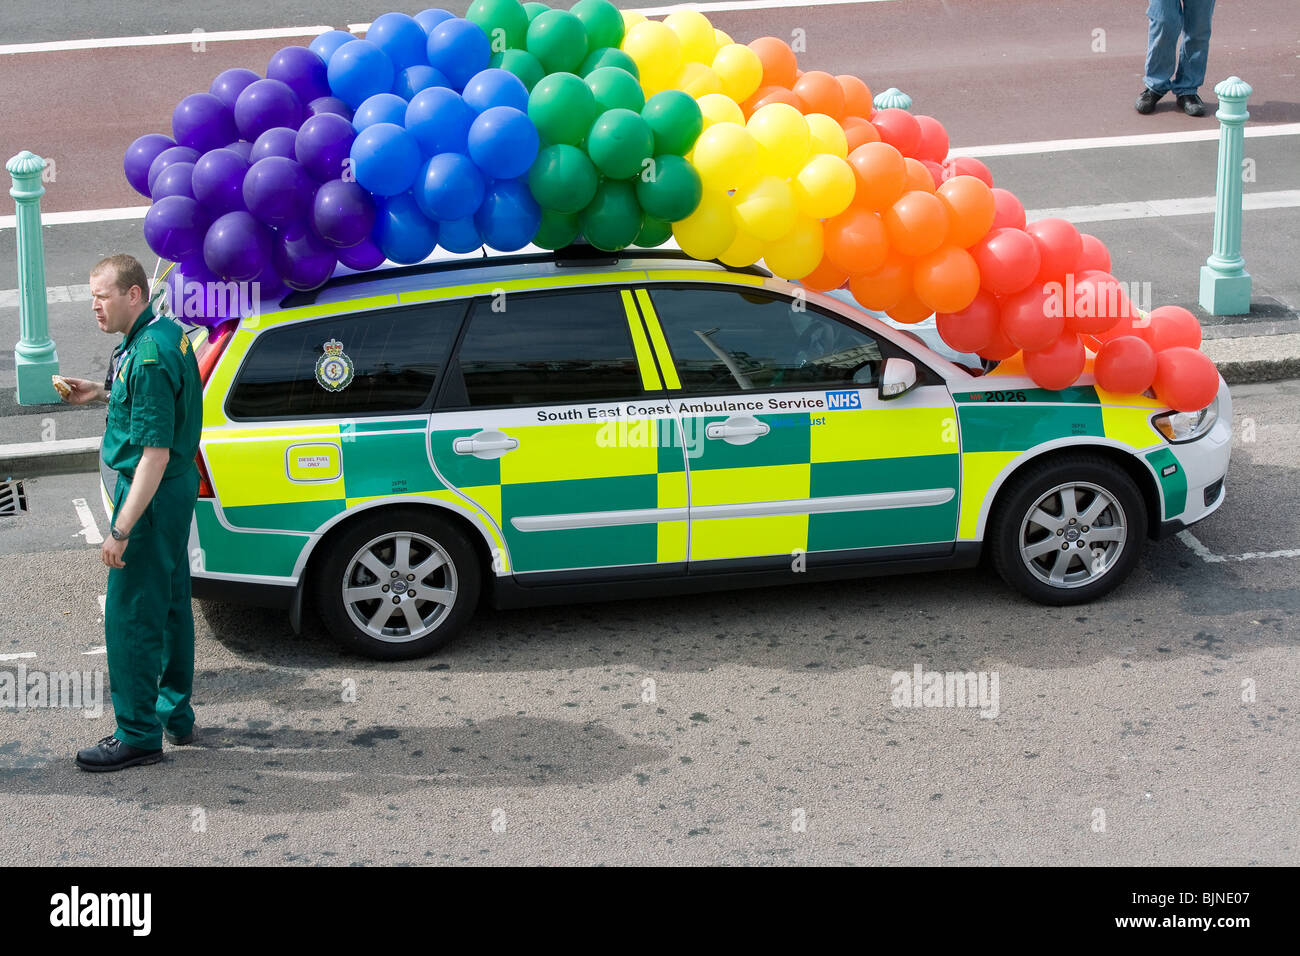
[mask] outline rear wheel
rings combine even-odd
[[[435,514],[394,508],[362,518],[331,543],[329,555],[318,571],[315,583],[318,609],[332,635],[349,649],[372,658],[392,660],[421,657],[446,644],[459,634],[475,611],[482,575],[474,549],[463,533],[448,520]]]

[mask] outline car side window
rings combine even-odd
[[[470,407],[554,404],[635,397],[644,393],[623,303],[617,290],[607,289],[513,294],[475,301],[466,333],[456,357],[464,385],[464,399]]]
[[[870,387],[877,385],[883,359],[877,341],[861,329],[831,317],[798,301],[752,291],[696,287],[652,288],[648,291],[675,360],[684,391],[696,393],[752,390],[764,388],[842,386]]]
[[[234,383],[227,404],[227,413],[234,419],[267,418],[344,417],[362,414],[410,412],[428,404],[465,310],[465,302],[424,304],[399,310],[382,310],[297,323],[259,333]]]

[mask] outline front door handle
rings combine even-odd
[[[720,439],[734,445],[745,445],[769,433],[771,427],[751,415],[732,416],[722,423],[712,423],[706,426],[706,438],[711,439]]]
[[[507,452],[517,448],[519,444],[517,439],[495,430],[483,430],[471,436],[458,438],[453,441],[453,451],[460,455],[470,455],[482,459],[498,459]]]

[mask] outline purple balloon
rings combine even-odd
[[[242,188],[242,195],[249,212],[264,224],[277,227],[291,226],[302,222],[309,209],[315,184],[300,164],[284,157],[272,156],[255,162],[248,170]]]
[[[185,259],[169,272],[166,282],[169,298],[170,314],[188,322],[211,326],[239,314],[243,297],[240,289],[231,287],[208,269],[200,255]]]
[[[438,86],[451,88],[450,81],[438,70],[428,65],[416,65],[403,70],[395,81],[393,92],[409,101],[421,90]]]
[[[419,64],[427,64],[426,53],[428,35],[415,19],[406,14],[393,12],[381,15],[372,22],[364,37],[386,53],[397,71]]]
[[[225,106],[233,111],[240,93],[248,86],[262,78],[252,70],[241,68],[233,68],[221,72],[212,82],[209,92],[220,100]]]
[[[192,178],[196,167],[194,163],[181,162],[172,164],[163,169],[155,180],[152,195],[155,202],[167,196],[177,195],[187,197],[192,199],[196,198],[193,188]]]
[[[237,136],[233,113],[219,98],[210,93],[195,93],[183,98],[174,109],[172,116],[172,126],[176,140],[181,145],[190,147],[202,153],[222,146]]]
[[[313,100],[308,104],[307,111],[310,117],[324,113],[333,113],[342,116],[350,121],[353,114],[352,109],[345,103],[336,97],[330,96],[324,96]]]
[[[200,154],[190,147],[176,146],[167,149],[158,154],[149,167],[147,178],[148,191],[144,194],[151,196],[154,184],[160,173],[168,166],[178,162],[194,163],[200,158]]]
[[[385,255],[372,239],[366,238],[356,245],[336,250],[340,264],[357,271],[366,271],[376,268],[385,261]]]
[[[295,153],[296,130],[285,127],[274,127],[263,132],[252,145],[249,158],[250,164],[271,156],[279,156],[290,159],[294,159]]]
[[[147,244],[161,258],[176,261],[195,255],[202,248],[205,231],[208,226],[208,218],[197,201],[188,197],[173,195],[164,198],[153,204],[145,215],[143,231]]]
[[[228,212],[246,209],[242,194],[243,181],[250,165],[248,161],[233,149],[221,148],[205,153],[194,166],[192,185],[195,198],[216,217]]]
[[[235,152],[248,163],[251,153],[252,143],[246,140],[240,139],[231,142],[224,147]]]
[[[170,137],[157,133],[142,135],[132,142],[125,152],[123,160],[123,171],[128,182],[137,192],[149,197],[149,175],[151,164],[164,151],[177,145]]]
[[[356,133],[351,123],[342,116],[332,113],[323,113],[306,120],[298,132],[295,147],[295,156],[312,178],[319,182],[341,178]]]
[[[259,305],[259,312],[271,311],[261,305],[260,300],[267,300],[271,306],[277,305],[279,300],[288,289],[273,264],[266,267],[252,282]]]
[[[301,102],[291,88],[281,81],[272,79],[262,79],[248,85],[239,95],[234,108],[235,121],[241,136],[253,142],[266,130],[276,127],[287,127],[295,130],[302,124],[303,110]]]
[[[374,225],[376,212],[374,204],[368,192],[357,183],[336,179],[324,183],[318,190],[313,203],[312,224],[317,234],[333,246],[340,247],[353,246],[368,237]]]
[[[279,80],[289,86],[304,104],[317,98],[329,95],[325,60],[306,46],[289,46],[278,51],[269,61],[266,71],[267,78]]]
[[[258,221],[248,212],[236,211],[225,214],[212,223],[202,244],[203,259],[208,268],[224,279],[236,281],[248,281],[254,279],[269,265],[271,258],[272,234],[270,229]]]
[[[276,270],[288,288],[307,292],[322,285],[332,276],[337,261],[334,251],[308,229],[304,228],[279,235],[274,245],[273,262]]]

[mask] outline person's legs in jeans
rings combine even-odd
[[[1147,88],[1158,93],[1168,92],[1171,88],[1171,79],[1175,71],[1175,58],[1183,25],[1182,0],[1149,0],[1147,14],[1149,21],[1148,48],[1146,57],[1144,82]]]
[[[1208,49],[1211,32],[1211,23],[1215,0],[1183,0],[1183,34],[1179,49],[1179,60],[1177,70],[1172,79],[1172,91],[1177,95],[1195,94],[1204,81],[1208,58]]]

